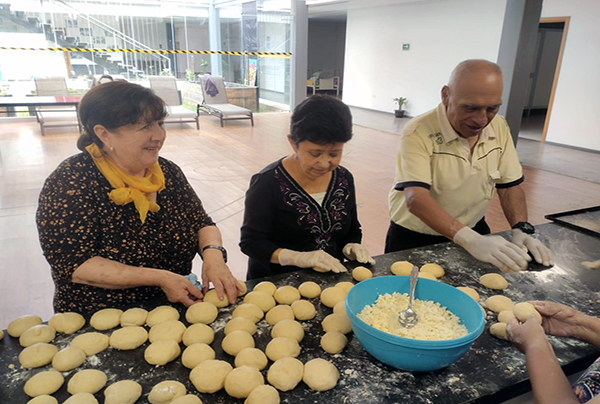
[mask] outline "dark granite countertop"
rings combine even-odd
[[[439,404],[500,402],[530,390],[523,354],[509,343],[492,337],[489,333],[489,325],[495,321],[495,315],[489,314],[484,332],[462,359],[442,370],[424,373],[413,373],[394,369],[378,361],[366,353],[352,334],[348,334],[349,344],[341,354],[333,355],[324,352],[318,345],[323,332],[320,323],[332,310],[320,304],[318,299],[311,299],[317,309],[317,318],[302,323],[306,333],[299,358],[303,363],[315,357],[323,357],[334,362],[342,375],[335,389],[324,392],[314,392],[301,382],[294,390],[280,393],[282,403],[432,403]],[[447,271],[441,281],[454,286],[471,286],[480,293],[481,301],[495,294],[504,294],[516,302],[530,300],[552,300],[569,305],[588,314],[597,315],[600,302],[600,272],[586,270],[580,262],[600,260],[600,239],[554,224],[538,225],[539,237],[554,251],[556,266],[546,270],[504,274],[509,284],[508,289],[499,292],[487,289],[480,285],[478,279],[483,273],[500,272],[495,267],[477,261],[456,245],[449,243],[377,256],[377,263],[371,268],[375,276],[390,275],[390,265],[395,261],[407,260],[419,266],[428,262],[438,263]],[[65,384],[54,396],[62,403],[68,396],[66,385],[73,373],[84,368],[96,368],[106,372],[110,384],[123,379],[137,380],[143,387],[143,394],[138,403],[147,403],[147,395],[156,383],[166,380],[177,380],[185,384],[189,392],[197,393],[189,379],[189,370],[181,365],[180,358],[162,367],[153,367],[146,363],[143,356],[147,343],[133,351],[120,351],[110,348],[87,359],[83,366],[70,372],[64,372]],[[0,404],[25,404],[29,400],[23,391],[24,382],[36,373],[50,369],[50,365],[32,370],[22,369],[17,358],[21,350],[17,340],[6,335],[0,343]],[[566,373],[573,373],[586,367],[600,354],[600,350],[586,343],[571,339],[550,337],[551,343]],[[324,288],[342,281],[353,281],[350,274],[321,274],[307,269],[269,279],[279,286],[287,285],[298,286],[305,281],[314,281]],[[215,341],[211,344],[218,358],[233,362],[233,357],[223,353],[220,347],[225,323],[230,319],[235,305],[220,310],[218,318],[211,326],[215,332]],[[215,394],[198,394],[204,404],[244,402],[230,397],[223,390]],[[257,347],[264,350],[270,338],[271,327],[263,320],[259,322],[255,339]],[[62,350],[74,336],[58,334],[53,343]],[[181,319],[185,323],[184,306],[176,306],[182,314]],[[93,330],[87,324],[78,334]],[[250,289],[261,280],[247,282]],[[102,389],[96,396],[103,403]],[[153,302],[151,308],[166,302]],[[14,370],[9,369],[10,364],[15,366]]]

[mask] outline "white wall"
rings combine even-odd
[[[332,74],[343,77],[344,67],[344,56],[346,29],[346,23],[335,21],[309,21],[308,50],[308,78],[316,71],[331,71]]]
[[[567,16],[571,17],[558,81],[547,134],[546,140],[561,144],[596,150],[600,150],[600,103],[599,99],[600,89],[600,76],[597,71],[600,64],[600,52],[598,48],[598,38],[600,38],[600,2],[596,0],[544,0],[542,13],[542,17],[560,17]]]
[[[348,11],[347,26],[343,101],[350,105],[392,113],[395,105],[391,98],[403,96],[409,100],[405,108],[412,117],[434,108],[440,101],[440,89],[447,81],[451,71],[460,61],[471,58],[480,58],[496,61],[499,47],[506,0],[454,0],[428,1]],[[403,41],[410,44],[410,51],[401,51]]]

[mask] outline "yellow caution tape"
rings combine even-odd
[[[154,50],[132,49],[110,49],[88,48],[72,48],[62,47],[44,48],[22,47],[0,47],[0,50],[34,51],[58,51],[81,52],[89,52],[91,53],[104,52],[108,53],[113,52],[130,53],[153,54],[210,54],[233,55],[239,56],[246,55],[251,56],[274,57],[283,57],[287,58],[293,54],[289,52],[248,52],[226,51],[213,51],[191,50]]]

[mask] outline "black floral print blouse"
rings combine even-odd
[[[270,259],[274,251],[279,248],[284,248],[297,251],[310,251],[321,249],[341,260],[345,259],[341,249],[348,243],[360,243],[362,236],[361,227],[358,220],[353,176],[346,168],[339,166],[332,172],[332,177],[321,206],[298,184],[284,168],[281,160],[271,164],[252,177],[246,194],[244,218],[241,230],[240,248],[249,258],[247,278],[253,279],[296,270],[300,268],[270,263]]]
[[[86,313],[107,307],[120,307],[164,296],[159,287],[139,287],[123,289],[105,289],[71,282],[72,275],[77,268],[86,261],[97,256],[133,266],[162,269],[185,275],[191,273],[192,261],[198,251],[198,231],[205,226],[215,225],[205,211],[200,200],[179,167],[168,159],[158,158],[165,177],[165,189],[159,192],[156,201],[161,209],[156,213],[149,212],[143,225],[133,203],[121,206],[116,205],[108,196],[112,188],[109,183],[97,168],[89,154],[85,152],[68,158],[48,177],[40,194],[36,220],[43,253],[50,265],[55,286],[54,307],[56,312],[72,311]]]

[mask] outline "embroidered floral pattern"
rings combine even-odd
[[[349,197],[349,186],[347,178],[339,172],[344,169],[339,167],[332,172],[332,178],[321,206],[307,193],[296,182],[280,165],[275,170],[275,177],[279,182],[279,187],[284,199],[285,204],[295,209],[298,213],[297,224],[312,234],[315,242],[319,249],[325,250],[329,245],[333,235],[343,229],[342,223],[349,219],[346,204]]]

